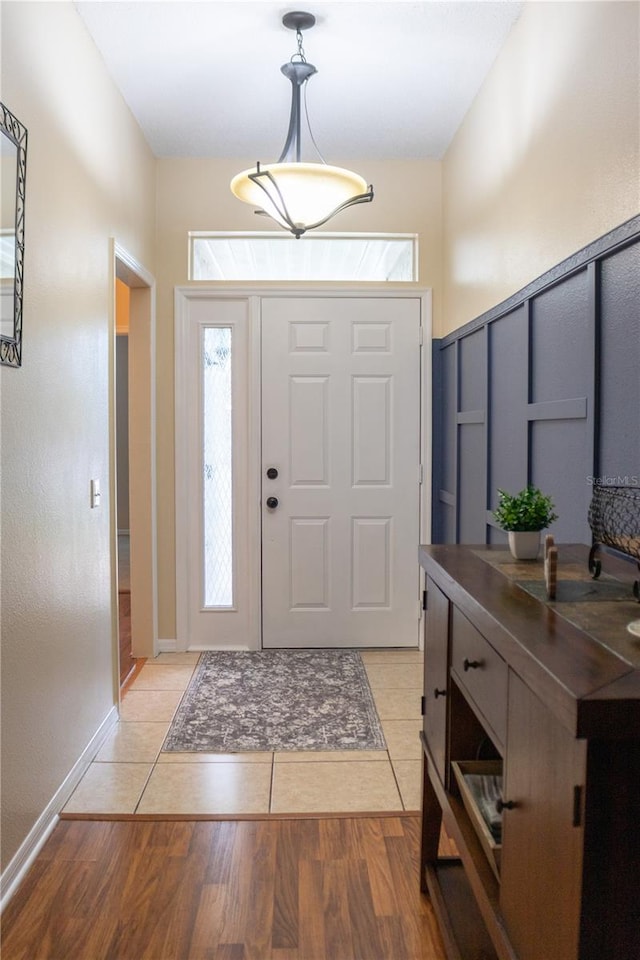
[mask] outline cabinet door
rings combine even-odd
[[[448,674],[449,601],[445,594],[428,578],[427,583],[427,607],[425,625],[424,692],[424,708],[423,729],[437,771],[441,780],[445,782],[446,757]]]
[[[581,799],[584,790],[586,769],[586,745],[569,734],[519,679],[511,672],[509,676],[509,702],[504,802],[514,802],[514,808],[503,812],[503,837],[500,903],[512,943],[520,960],[573,960],[578,957],[578,947],[583,839]]]

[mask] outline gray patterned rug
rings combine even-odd
[[[162,748],[166,752],[214,752],[361,750],[385,750],[386,745],[360,653],[349,650],[270,650],[257,652],[237,652],[217,651],[204,653],[181,702]]]

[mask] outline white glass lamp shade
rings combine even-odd
[[[367,193],[367,183],[361,176],[349,170],[321,163],[293,162],[260,165],[257,169],[246,170],[236,175],[232,180],[230,186],[232,193],[239,199],[261,210],[287,229],[297,228],[300,232],[323,223],[343,206],[372,199]],[[250,174],[258,179],[251,179]]]

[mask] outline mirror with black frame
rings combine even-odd
[[[27,130],[5,105],[0,102],[0,363],[19,368],[22,358],[22,318],[25,196]]]

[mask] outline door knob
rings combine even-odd
[[[278,472],[277,468],[273,467],[271,467],[267,469],[266,474],[269,479],[276,479],[278,476]]]
[[[278,498],[274,497],[275,496],[271,496],[267,498],[266,503],[267,507],[271,509],[275,509],[279,503]]]

